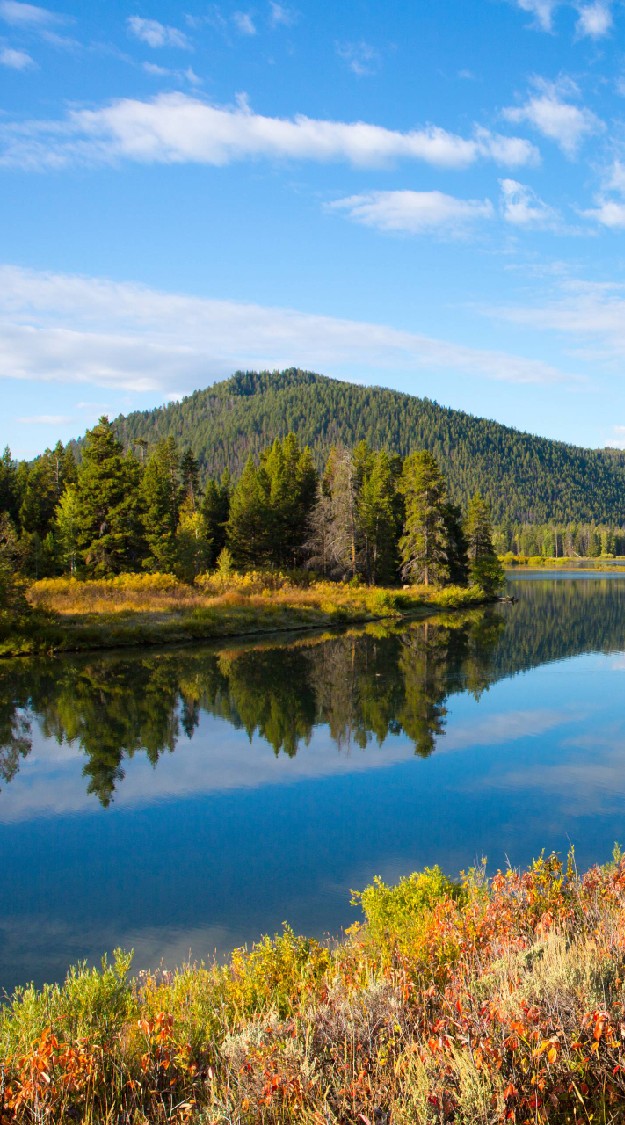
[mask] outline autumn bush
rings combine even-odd
[[[216,1125],[299,1122],[309,1125],[499,1125],[563,1125],[567,1122],[616,1124],[625,1120],[625,860],[617,853],[613,862],[578,875],[571,855],[566,865],[555,855],[540,857],[528,870],[499,872],[488,881],[482,868],[453,883],[436,867],[408,877],[392,888],[378,879],[358,896],[365,919],[332,946],[295,935],[290,929],[247,950],[237,950],[227,965],[187,966],[172,972],[129,974],[130,957],[119,952],[98,970],[82,966],[72,969],[63,985],[19,989],[0,1010],[0,1122],[4,1125],[73,1122],[96,1123],[193,1122]]]

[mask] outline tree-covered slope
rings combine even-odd
[[[448,480],[452,499],[464,506],[477,488],[489,500],[495,522],[592,521],[625,524],[625,456],[617,451],[595,451],[525,434],[492,421],[440,406],[433,401],[378,387],[365,387],[294,369],[281,372],[237,372],[232,378],[192,394],[179,403],[118,418],[114,426],[127,445],[142,439],[151,443],[170,435],[197,455],[204,475],[218,477],[226,467],[238,477],[249,454],[257,455],[276,438],[292,430],[311,449],[320,468],[331,446],[339,442],[351,447],[364,438],[374,447],[405,455],[414,450],[427,449],[437,457]]]

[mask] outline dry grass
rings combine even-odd
[[[104,580],[44,579],[32,584],[27,591],[28,602],[39,617],[33,623],[25,649],[9,629],[0,640],[0,655],[14,655],[26,651],[53,651],[149,644],[174,643],[256,633],[337,626],[423,614],[434,609],[458,609],[478,605],[485,599],[479,589],[417,587],[403,590],[325,582],[311,582],[307,576],[295,577],[274,572],[221,575],[215,573],[200,577],[194,585],[188,585],[167,574],[145,575],[130,574]]]

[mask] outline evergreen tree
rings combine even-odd
[[[229,518],[230,500],[230,476],[226,469],[220,482],[210,479],[206,483],[201,508],[204,524],[207,549],[207,568],[212,569],[226,543],[226,526]]]
[[[79,535],[79,508],[76,484],[68,484],[61,497],[55,511],[55,527],[61,561],[70,574],[74,576],[77,566],[77,558]]]
[[[444,511],[444,517],[447,539],[447,565],[449,581],[455,585],[466,586],[468,582],[468,547],[463,527],[462,512],[458,506],[448,502]]]
[[[283,441],[277,438],[261,458],[261,465],[266,475],[268,490],[267,502],[269,514],[272,549],[272,561],[278,566],[295,567],[302,548],[309,514],[315,500],[317,477],[309,449],[302,450],[295,434],[289,432]]]
[[[176,572],[184,581],[191,582],[201,573],[208,569],[211,545],[207,535],[207,531],[203,513],[195,507],[192,495],[190,492],[185,498],[180,508],[176,539],[176,551],[177,559]]]
[[[191,449],[187,448],[182,456],[180,464],[180,473],[182,485],[182,496],[188,503],[194,512],[198,506],[200,499],[200,481],[199,462],[194,456]]]
[[[363,465],[358,500],[358,522],[362,545],[362,562],[365,580],[370,585],[378,583],[391,584],[397,580],[398,566],[397,549],[398,519],[396,495],[397,491],[397,476],[393,463],[386,452],[372,453],[367,452]]]
[[[140,465],[133,456],[125,456],[121,444],[116,437],[108,418],[104,416],[92,430],[87,432],[77,482],[79,530],[78,544],[79,554],[90,574],[101,576],[134,569],[137,563],[140,531],[138,490],[140,482]]]
[[[405,499],[405,512],[404,533],[400,541],[402,564],[402,575],[407,582],[428,584],[433,582],[442,584],[449,579],[449,543],[447,522],[449,515],[446,486],[436,459],[427,450],[410,454],[406,459],[399,487]]]
[[[469,502],[465,527],[469,564],[469,575],[471,583],[480,586],[487,595],[491,595],[503,585],[504,577],[503,568],[494,550],[492,539],[492,531],[489,508],[481,494],[477,491]]]
[[[268,502],[269,484],[264,468],[255,466],[254,460],[250,457],[247,462],[242,475],[232,494],[227,530],[227,543],[236,566],[263,566],[270,562],[272,554],[272,533],[271,510]]]
[[[151,571],[173,573],[177,562],[177,533],[182,490],[179,474],[179,459],[175,440],[171,437],[157,444],[148,459],[142,474],[140,490],[141,504],[141,521],[149,553],[142,565]]]
[[[14,522],[17,518],[17,512],[18,508],[17,499],[16,466],[12,459],[10,450],[7,445],[0,460],[0,513],[7,513]]]

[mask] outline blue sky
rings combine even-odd
[[[0,441],[21,457],[81,433],[101,415],[151,407],[228,376],[238,367],[303,366],[329,375],[398,388],[544,435],[591,446],[625,445],[625,4],[620,0],[367,0],[229,3],[100,0],[39,5],[0,0],[0,371],[2,398]]]

